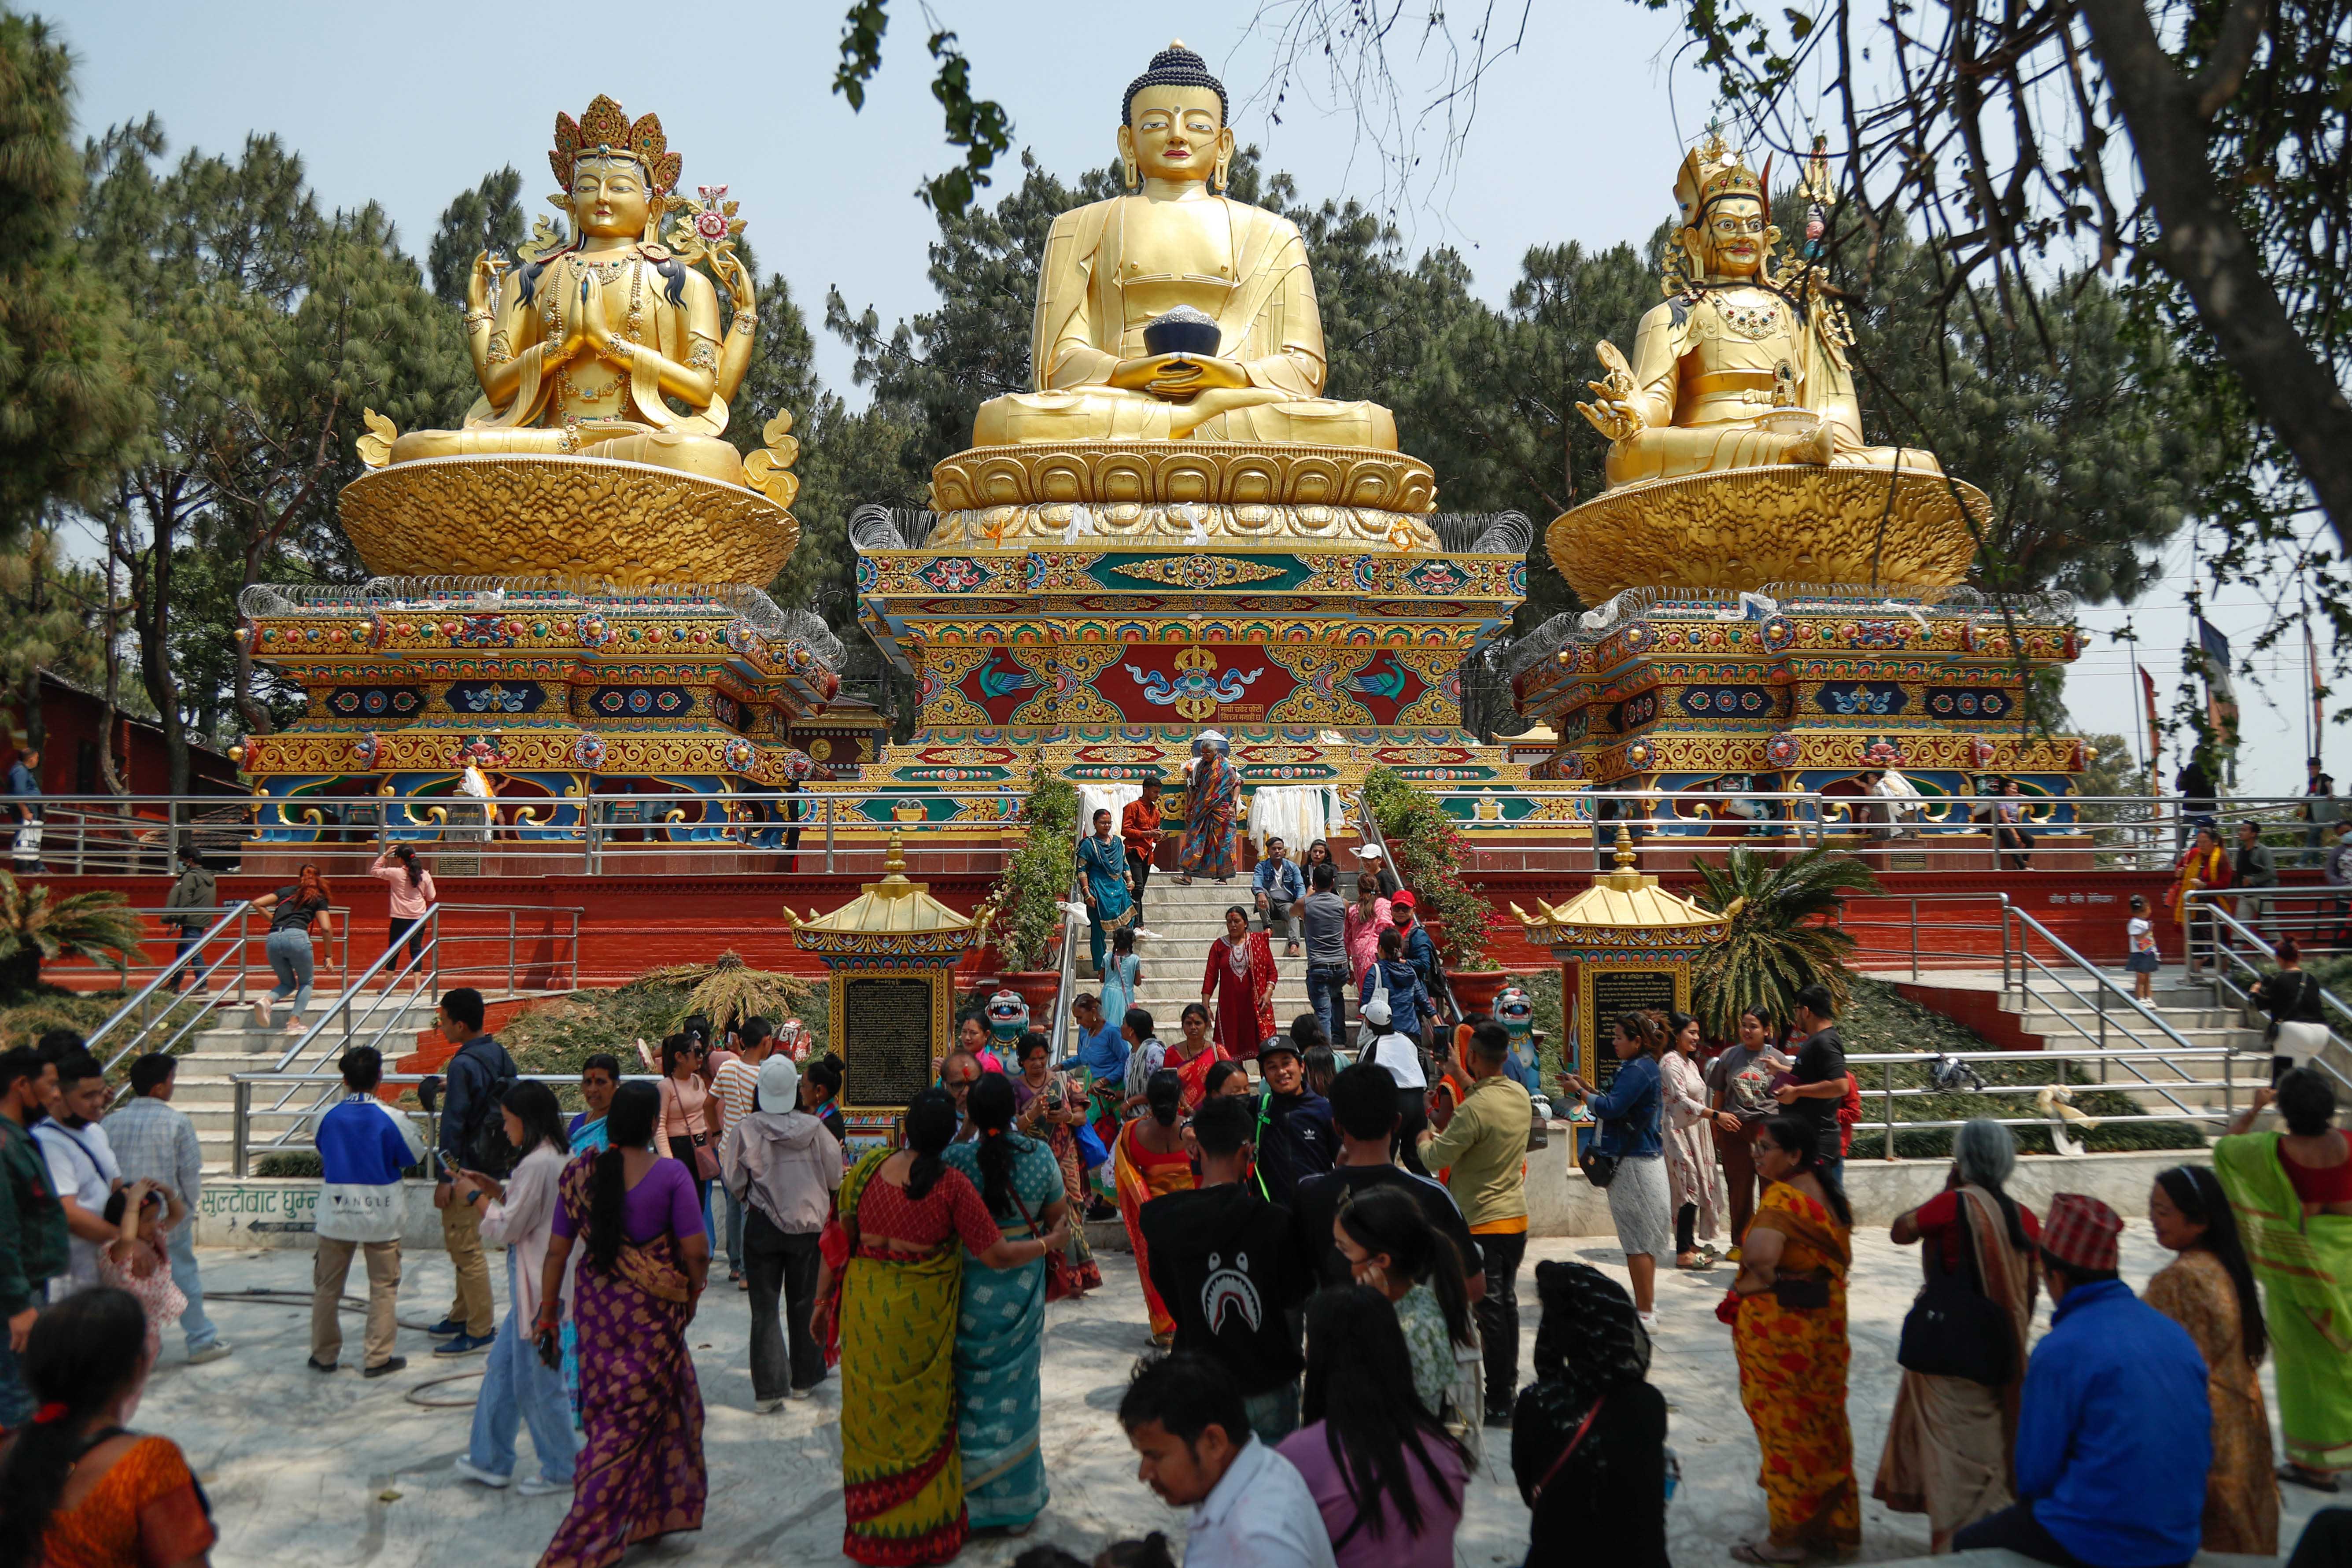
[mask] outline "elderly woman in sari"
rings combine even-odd
[[[1225,911],[1225,932],[1212,942],[1205,960],[1201,1001],[1212,1009],[1216,1037],[1225,1056],[1238,1062],[1255,1058],[1260,1046],[1276,1031],[1271,998],[1279,978],[1268,932],[1249,930],[1249,911],[1236,904]]]
[[[1240,777],[1227,757],[1228,741],[1214,730],[1203,731],[1194,743],[1187,788],[1186,826],[1179,854],[1179,885],[1190,885],[1196,875],[1209,877],[1223,884],[1235,875]]]
[[[1041,1446],[1042,1402],[1040,1366],[1046,1292],[1046,1265],[1042,1257],[1004,1268],[992,1268],[967,1251],[953,1357],[957,1399],[957,1437],[963,1467],[966,1506],[971,1530],[1021,1531],[1033,1522],[1047,1502],[1050,1489]],[[967,1102],[976,1138],[949,1146],[942,1158],[978,1190],[992,1218],[1008,1237],[1027,1237],[1066,1231],[1068,1210],[1062,1173],[1046,1143],[1016,1129],[1013,1082],[992,1074],[974,1086]]]
[[[542,1345],[558,1333],[566,1266],[576,1245],[582,1251],[571,1294],[578,1335],[584,1440],[573,1468],[573,1502],[541,1560],[541,1568],[605,1568],[633,1545],[701,1527],[708,1486],[702,1445],[703,1403],[685,1336],[708,1278],[710,1250],[690,1165],[660,1156],[653,1147],[661,1109],[660,1093],[646,1082],[629,1082],[615,1089],[606,1119],[608,1147],[571,1160],[562,1172],[540,1286],[537,1338]]]
[[[1904,1369],[1873,1494],[1895,1511],[1928,1515],[1933,1552],[1946,1552],[1958,1529],[1999,1511],[2014,1501],[2014,1444],[2036,1285],[2039,1226],[2033,1212],[2004,1192],[2016,1163],[2014,1140],[1999,1121],[1979,1118],[1964,1124],[1955,1134],[1953,1166],[1942,1194],[1895,1219],[1890,1237],[1898,1245],[1923,1244],[1923,1267],[1928,1280],[1955,1274],[2001,1310],[2011,1332],[2007,1378],[1997,1387],[1963,1377]]]
[[[1851,1209],[1834,1178],[1823,1168],[1811,1123],[1780,1116],[1766,1123],[1755,1145],[1758,1167],[1767,1184],[1742,1244],[1741,1268],[1717,1315],[1732,1324],[1742,1401],[1757,1434],[1769,1521],[1769,1541],[1743,1542],[1730,1555],[1751,1564],[1799,1563],[1849,1552],[1860,1544],[1860,1510],[1846,1406],[1848,1361],[1846,1275],[1851,1264]]]
[[[1034,1264],[1066,1239],[1066,1222],[1037,1238],[1004,1238],[970,1179],[942,1158],[958,1131],[953,1097],[936,1086],[919,1094],[905,1118],[906,1149],[871,1151],[845,1177],[837,1197],[837,1215],[850,1247],[838,1308],[841,1337],[843,1478],[846,1517],[843,1552],[856,1563],[889,1565],[944,1563],[958,1555],[968,1536],[963,1466],[958,1445],[955,1352],[965,1249],[987,1268],[1010,1269]]]
[[[1085,877],[1085,900],[1089,917],[1089,942],[1092,968],[1097,977],[1103,974],[1108,931],[1122,923],[1132,906],[1122,841],[1112,833],[1112,813],[1106,807],[1093,812],[1091,834],[1080,840],[1076,853],[1078,868]]]

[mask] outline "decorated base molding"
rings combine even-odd
[[[782,566],[799,540],[799,525],[789,510],[758,491],[697,475],[640,463],[573,456],[502,455],[419,459],[373,470],[347,487],[341,498],[341,520],[362,559],[374,574],[457,574],[504,576],[601,576],[623,585],[704,582],[767,583]]]
[[[1664,587],[1748,591],[1772,584],[1873,584],[1893,593],[1917,593],[1952,586],[1964,579],[1975,553],[1975,539],[1955,493],[1981,519],[1990,505],[1976,487],[1939,475],[1849,466],[1772,465],[1620,487],[1557,518],[1546,539],[1553,563],[1586,604],[1600,605],[1627,587]]]
[[[1435,479],[1428,465],[1400,452],[1349,447],[1201,442],[1086,441],[1055,446],[1012,445],[970,448],[934,467],[932,507],[942,514],[931,542],[1112,540],[1232,542],[1307,541],[1385,544],[1397,550],[1436,550],[1436,537],[1419,518],[1435,508]]]

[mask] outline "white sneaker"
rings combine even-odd
[[[519,1495],[529,1497],[546,1496],[559,1493],[568,1495],[574,1491],[574,1484],[569,1481],[557,1482],[540,1476],[527,1478],[516,1484],[515,1489]]]
[[[815,1392],[816,1384],[806,1387],[795,1388],[789,1391],[787,1397],[794,1401],[811,1399]]]
[[[755,1414],[764,1415],[772,1413],[780,1409],[784,1402],[782,1398],[770,1398],[761,1400],[756,1400],[752,1407]]]
[[[1645,1331],[1654,1329],[1657,1322],[1657,1314],[1654,1311],[1648,1312],[1637,1312],[1637,1319],[1640,1324]]]
[[[453,1461],[452,1468],[461,1478],[495,1489],[502,1489],[509,1485],[510,1477],[494,1473],[472,1465],[467,1458],[459,1457]]]
[[[225,1341],[216,1341],[200,1350],[190,1352],[186,1357],[186,1364],[193,1366],[205,1364],[224,1358],[232,1353],[233,1346]]]

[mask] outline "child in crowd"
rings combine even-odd
[[[2130,917],[2127,923],[2127,969],[2134,976],[2135,996],[2144,1003],[2152,999],[2153,977],[2158,969],[2160,961],[2147,901],[2143,896],[2135,894],[2129,900]]]
[[[186,1300],[173,1279],[163,1234],[183,1221],[185,1211],[177,1197],[151,1180],[142,1179],[111,1194],[103,1215],[108,1222],[119,1226],[118,1237],[100,1252],[100,1271],[102,1283],[124,1290],[139,1300],[147,1317],[147,1350],[151,1362],[160,1352],[163,1331],[176,1324],[186,1308]]]

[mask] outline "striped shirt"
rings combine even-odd
[[[738,1058],[722,1063],[714,1073],[713,1086],[719,1097],[722,1107],[722,1129],[730,1128],[740,1120],[754,1111],[761,1067]]]

